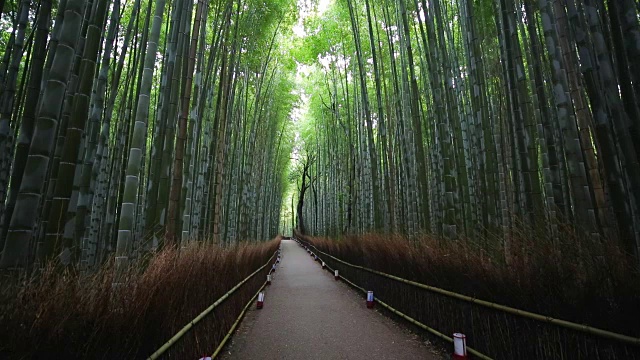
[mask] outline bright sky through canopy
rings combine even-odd
[[[304,29],[304,20],[313,14],[319,17],[323,15],[332,3],[332,0],[319,0],[315,9],[313,4],[310,3],[312,1],[298,0],[298,4],[299,12],[298,22],[293,27],[293,31],[296,36],[300,37],[304,37],[307,35]]]

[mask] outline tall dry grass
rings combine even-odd
[[[21,281],[4,277],[0,295],[0,358],[13,359],[63,358],[67,359],[84,358],[98,359],[135,358],[146,358],[191,320],[234,286],[266,262],[277,249],[279,239],[257,244],[244,244],[226,248],[195,243],[183,249],[166,249],[145,260],[141,260],[132,265],[127,275],[126,284],[113,288],[114,267],[111,262],[92,274],[84,275],[69,269],[62,271],[51,266],[37,276]],[[264,276],[257,276],[261,278],[248,283],[237,292],[238,296],[227,299],[228,304],[200,329],[194,328],[195,336],[186,337],[185,343],[175,347],[171,357],[188,358],[206,351],[213,352],[217,343],[226,332],[244,304],[264,280]]]
[[[553,240],[546,234],[533,231],[516,231],[509,237],[509,254],[495,257],[495,251],[489,252],[474,244],[500,243],[502,239],[489,238],[474,242],[465,240],[450,241],[429,236],[409,238],[398,235],[365,234],[360,236],[347,236],[337,239],[312,237],[306,238],[321,250],[349,262],[426,284],[485,300],[549,316],[602,328],[634,336],[640,336],[640,275],[632,260],[614,242],[594,243],[570,227],[562,227],[558,238]],[[508,264],[503,260],[509,258]]]

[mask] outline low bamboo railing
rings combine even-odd
[[[376,297],[376,302],[409,322],[447,341],[452,342],[452,338],[419,320],[406,314],[412,311],[427,318],[432,317],[416,309],[415,302],[412,309],[397,309],[381,299],[378,294],[386,292],[380,290],[385,287],[392,287],[396,293],[404,290],[395,285],[382,284],[386,280],[438,296],[441,308],[447,308],[453,312],[464,313],[472,318],[471,324],[452,324],[456,328],[467,328],[473,332],[473,321],[482,322],[481,313],[475,308],[483,308],[491,312],[491,317],[506,320],[492,321],[493,325],[504,323],[507,327],[522,331],[518,336],[507,331],[498,341],[490,337],[496,337],[495,333],[503,333],[505,329],[495,328],[493,332],[485,333],[485,339],[468,338],[470,344],[475,344],[477,348],[471,348],[469,352],[479,358],[485,359],[498,358],[527,358],[536,359],[540,357],[570,359],[580,358],[599,359],[640,359],[640,338],[625,335],[589,326],[534,313],[483,300],[409,280],[393,275],[350,263],[322,251],[307,241],[296,239],[304,246],[308,247],[333,271],[336,267],[340,268],[340,278],[361,291],[373,290]],[[531,334],[544,333],[545,343]],[[520,337],[529,337],[528,344],[521,341]],[[412,297],[423,297],[410,290]],[[350,273],[360,280],[348,279]],[[520,345],[528,350],[512,349]],[[366,274],[374,275],[375,279],[367,278]],[[568,330],[572,334],[562,334]],[[527,321],[518,321],[517,317]],[[405,304],[402,300],[396,303]],[[356,275],[353,271],[361,272]],[[447,301],[442,298],[452,299]],[[388,291],[390,295],[394,292]]]
[[[158,359],[163,356],[166,352],[186,334],[196,326],[199,322],[205,318],[246,283],[253,278],[271,264],[278,251],[276,251],[265,264],[260,267],[240,282],[219,298],[212,304],[203,311],[195,318],[188,323],[149,357],[148,360],[153,360]],[[257,294],[257,292],[250,300],[248,304],[244,307],[240,315],[233,324],[230,331],[226,335],[216,349],[213,358],[218,354],[233,332],[249,306]],[[267,282],[263,283],[258,292],[262,290]]]

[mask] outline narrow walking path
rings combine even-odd
[[[376,311],[366,308],[364,298],[359,296],[345,284],[334,280],[330,273],[322,270],[319,264],[311,260],[309,255],[293,240],[282,240],[282,261],[273,276],[272,286],[267,287],[263,310],[250,310],[234,337],[232,344],[225,352],[224,359],[417,359],[435,360],[441,358],[419,341],[417,337]]]

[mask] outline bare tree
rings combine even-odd
[[[301,165],[302,167],[301,184],[298,184],[298,200],[296,209],[297,215],[297,223],[296,227],[297,231],[301,234],[306,234],[306,229],[304,223],[303,209],[304,205],[304,199],[306,191],[313,185],[314,179],[311,175],[310,168],[313,164],[315,160],[315,156],[307,154],[303,159]]]

